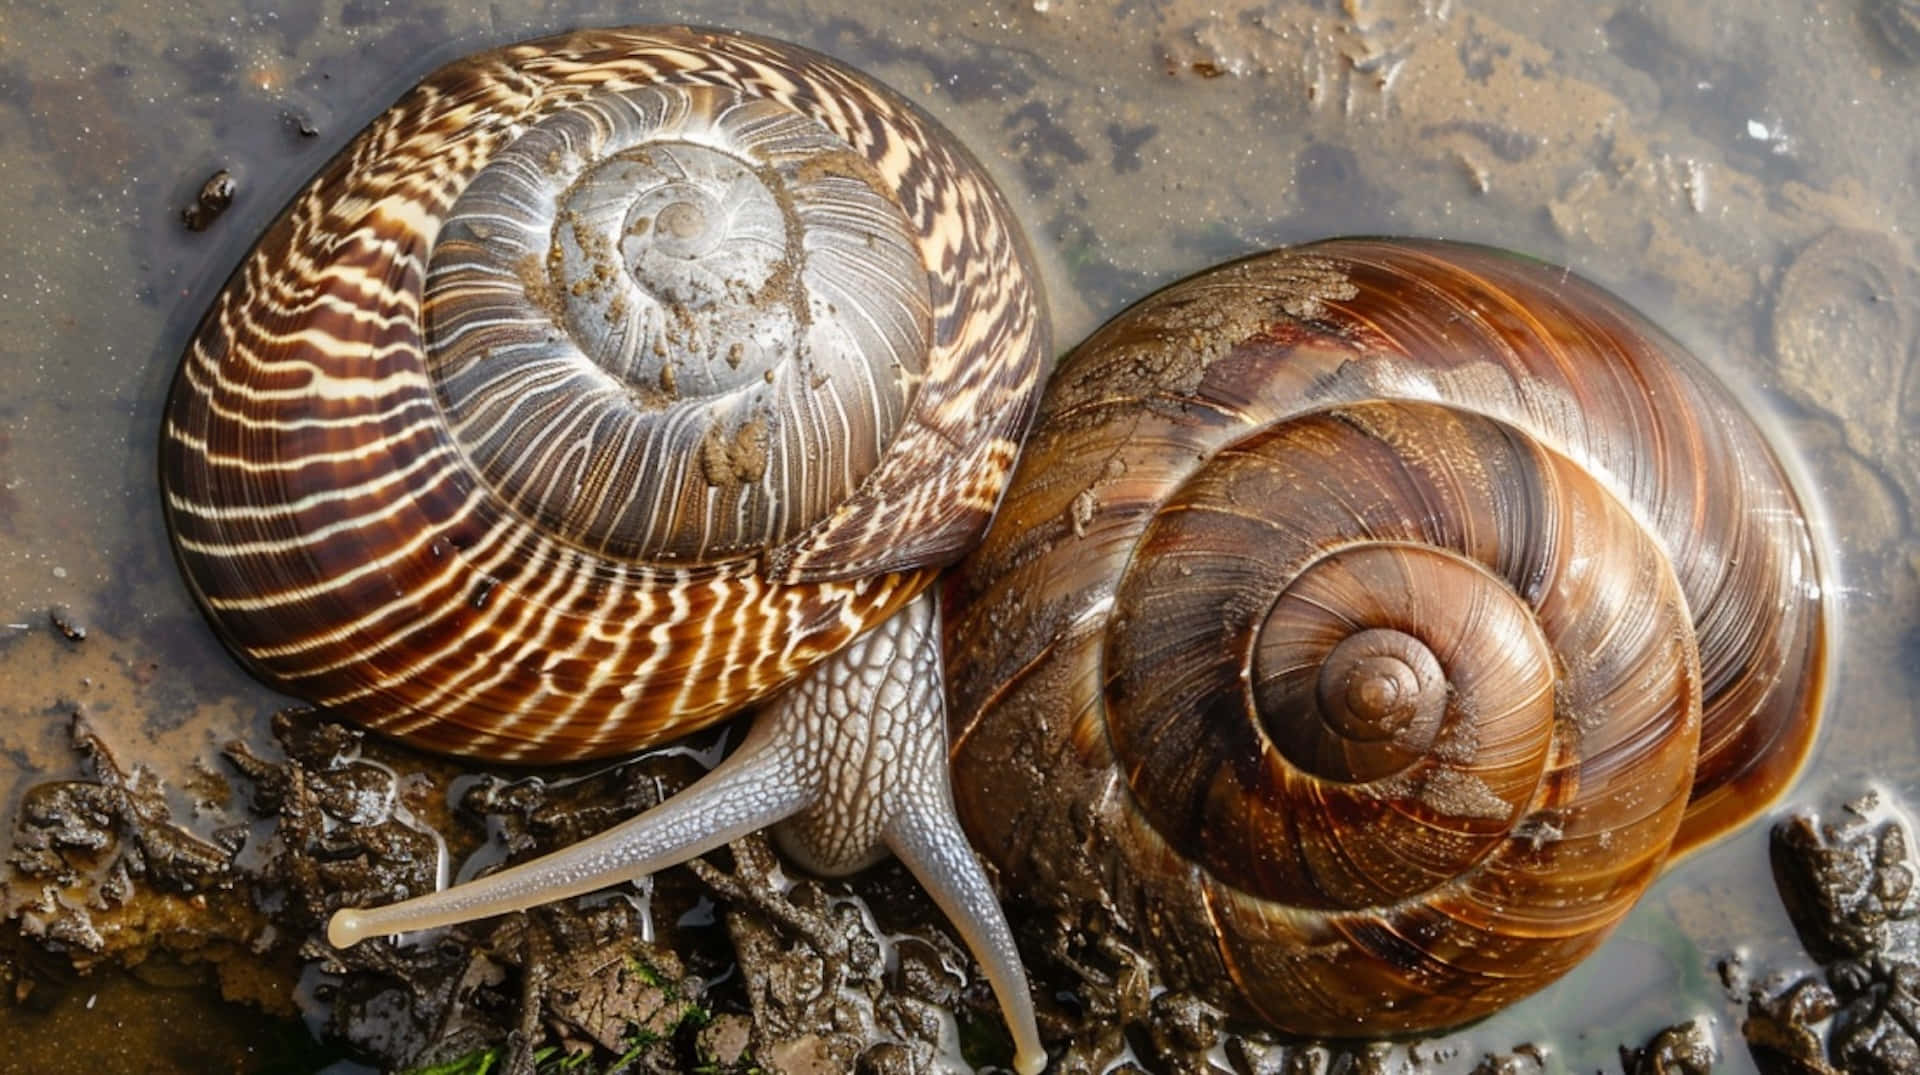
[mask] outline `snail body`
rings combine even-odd
[[[504,912],[640,876],[777,821],[787,848],[824,873],[855,870],[890,848],[921,875],[988,969],[1029,1072],[1043,1062],[1017,957],[987,880],[955,823],[947,789],[935,619],[927,583],[979,536],[998,499],[1033,409],[1049,341],[1030,255],[1001,194],[951,135],[887,87],[808,50],[747,35],[657,26],[582,32],[478,54],[429,75],[342,151],[276,221],[212,305],[181,363],[162,426],[161,471],[166,515],[183,575],[221,637],[268,684],[422,748],[501,761],[543,763],[630,753],[773,698],[739,751],[687,793],[580,846],[452,889],[372,911],[342,910],[328,930],[336,944]],[[879,755],[894,760],[877,779],[857,779]]]
[[[1759,431],[1698,362],[1619,301],[1559,269],[1481,248],[1439,242],[1340,240],[1276,252],[1205,272],[1151,297],[1109,323],[1059,364],[996,524],[946,587],[954,781],[963,823],[1008,886],[1072,915],[1103,906],[1139,936],[1168,982],[1292,1033],[1346,1037],[1432,1030],[1470,1021],[1552,982],[1600,943],[1671,856],[1742,823],[1790,782],[1814,735],[1823,669],[1823,595],[1805,514]]]

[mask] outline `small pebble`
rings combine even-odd
[[[83,641],[87,636],[87,628],[76,620],[69,609],[64,606],[56,606],[49,610],[49,619],[54,628],[71,641]]]
[[[183,210],[182,219],[189,231],[205,231],[230,206],[237,192],[237,182],[228,170],[220,169],[207,179],[203,185],[194,204]]]

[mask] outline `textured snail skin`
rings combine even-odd
[[[1438,1029],[1471,1021],[1550,983],[1598,945],[1672,856],[1744,822],[1791,782],[1814,734],[1824,669],[1823,597],[1808,526],[1778,463],[1751,422],[1693,358],[1617,300],[1561,269],[1476,247],[1433,242],[1345,239],[1263,255],[1197,275],[1124,312],[1059,364],[995,525],[946,586],[955,796],[974,845],[1000,867],[1003,884],[1072,917],[1104,907],[1150,947],[1167,982],[1293,1033],[1352,1037]]]
[[[583,32],[479,54],[434,72],[357,137],[282,214],[213,304],[181,364],[163,423],[161,471],[167,518],[187,583],[227,644],[266,682],[370,727],[434,750],[529,764],[622,754],[690,731],[791,686],[737,754],[687,795],[558,856],[378,911],[342,911],[329,934],[339,943],[510,910],[635,877],[782,818],[784,841],[823,871],[858,869],[885,846],[914,868],[987,966],[1028,1071],[1043,1065],[1021,968],[990,886],[956,824],[946,783],[936,622],[926,583],[979,536],[996,504],[1031,415],[1049,342],[1029,253],[999,192],[952,137],[887,88],[810,51],[744,35],[667,27]]]

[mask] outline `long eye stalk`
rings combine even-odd
[[[990,882],[958,823],[949,782],[937,610],[932,595],[925,595],[821,665],[769,706],[739,749],[704,778],[655,808],[589,839],[537,859],[447,889],[379,908],[340,910],[327,926],[329,943],[345,948],[373,936],[435,928],[530,908],[644,876],[694,857],[750,832],[780,823],[781,845],[811,870],[832,876],[860,869],[891,849],[926,887],[985,969],[1015,1040],[1017,1071],[1034,1075],[1046,1067],[1023,965]]]

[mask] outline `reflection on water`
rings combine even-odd
[[[1212,262],[1274,244],[1343,232],[1400,232],[1478,240],[1566,262],[1630,298],[1725,373],[1798,454],[1809,486],[1830,511],[1841,624],[1832,723],[1794,802],[1826,804],[1875,784],[1920,798],[1911,696],[1920,685],[1920,620],[1912,524],[1920,285],[1909,221],[1920,219],[1920,74],[1897,31],[1913,5],[1897,0],[1825,6],[1758,0],[1731,14],[1718,5],[1350,0],[1344,3],[1058,0],[964,6],[897,0],[882,17],[859,3],[652,5],[549,4],[540,10],[345,0],[305,7],[210,0],[185,13],[128,1],[93,6],[14,3],[0,34],[0,375],[0,801],[14,803],[24,782],[73,772],[64,715],[82,706],[105,734],[181,789],[230,737],[260,738],[275,700],[234,668],[194,611],[169,562],[152,473],[158,414],[180,347],[207,300],[278,207],[357,127],[434,64],[476,48],[578,25],[683,20],[753,29],[812,45],[879,75],[930,109],[979,153],[1013,197],[1046,266],[1058,340],[1069,343],[1146,290]],[[1765,833],[1758,828],[1697,855],[1664,880],[1601,955],[1559,986],[1475,1033],[1469,1053],[1536,1037],[1610,1064],[1611,1047],[1690,1012],[1714,1018],[1737,1054],[1738,1005],[1711,972],[1718,957],[1738,949],[1751,967],[1798,966],[1787,923],[1761,878]],[[223,167],[238,184],[234,205],[202,234],[184,229],[179,213]],[[71,641],[48,618],[58,605],[87,633]]]

